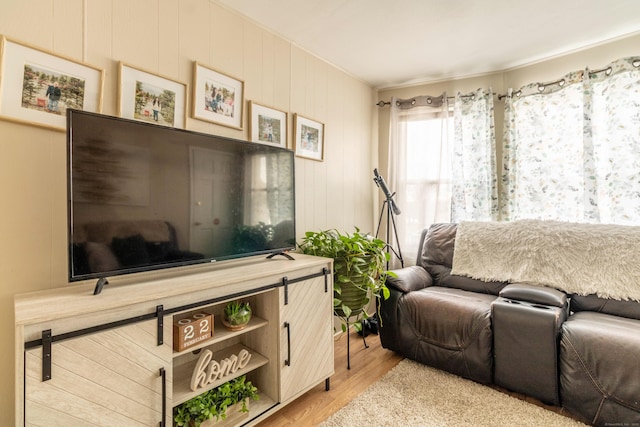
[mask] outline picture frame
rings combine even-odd
[[[0,118],[10,121],[64,131],[66,127],[66,110],[70,108],[99,113],[101,112],[104,80],[104,70],[82,62],[27,44],[8,38],[2,35],[0,41]]]
[[[257,142],[269,145],[273,145],[287,148],[288,144],[287,132],[288,128],[287,118],[288,114],[286,112],[257,103],[253,101],[249,101],[249,133],[251,142]]]
[[[324,161],[324,124],[320,122],[307,118],[298,114],[294,114],[294,148],[296,156],[318,161]]]
[[[192,116],[193,118],[241,130],[243,129],[244,82],[236,78],[194,61],[193,66]]]
[[[117,112],[120,117],[151,123],[164,126],[184,129],[186,126],[187,84],[137,68],[119,61],[119,71],[118,75],[119,85]]]

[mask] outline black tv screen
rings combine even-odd
[[[121,118],[69,109],[67,115],[68,173],[69,280],[73,281],[230,259],[255,255],[283,252],[295,248],[294,156],[292,151],[278,146],[255,143],[167,127]]]

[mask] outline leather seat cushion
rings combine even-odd
[[[560,354],[561,392],[564,407],[570,411],[581,416],[585,421],[594,425],[602,425],[616,423],[628,423],[624,425],[640,425],[640,364],[638,360],[640,353],[640,321],[595,312],[579,312],[571,316],[563,325]]]
[[[415,360],[482,383],[492,383],[492,353],[491,304],[497,297],[493,295],[479,294],[458,289],[439,287],[431,287],[407,294],[402,298],[399,308],[401,317],[406,321],[405,326],[400,331],[402,336],[399,342],[402,347],[402,353]]]

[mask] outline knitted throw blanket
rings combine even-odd
[[[451,274],[465,276],[486,281],[500,281],[523,283],[552,287],[566,292],[582,295],[595,294],[602,298],[640,301],[640,227],[602,224],[581,224],[552,221],[522,220],[511,222],[461,222],[457,229]]]

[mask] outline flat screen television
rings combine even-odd
[[[69,280],[102,279],[117,275],[266,254],[282,253],[295,248],[294,156],[292,151],[278,146],[244,141],[77,110],[67,109]]]

